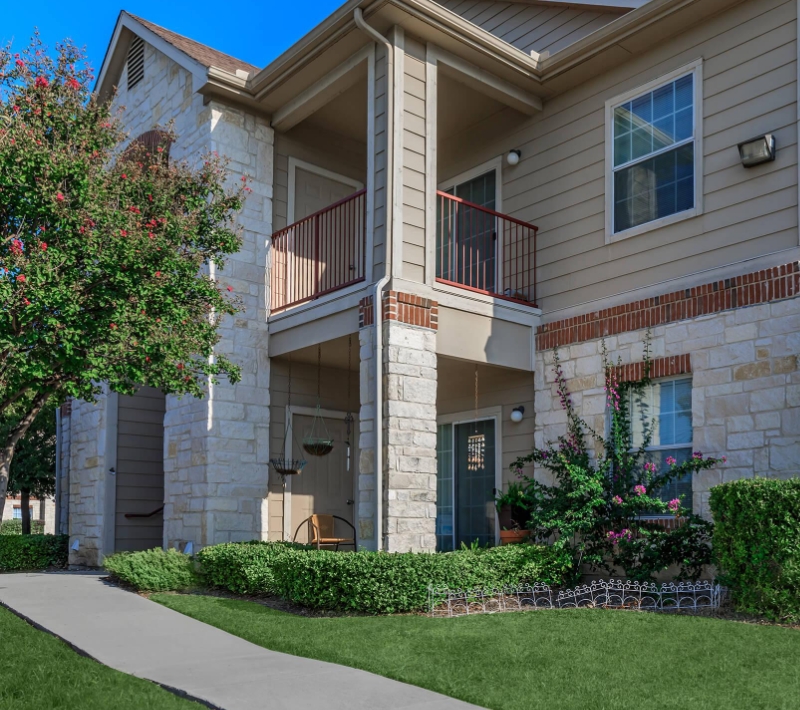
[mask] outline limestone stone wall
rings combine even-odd
[[[108,494],[109,470],[113,465],[107,455],[107,432],[109,424],[108,397],[102,393],[95,404],[77,400],[72,403],[72,414],[70,418],[69,501],[69,531],[70,538],[69,563],[73,565],[99,566],[104,556],[114,550],[106,550],[106,527],[105,503]],[[72,549],[76,540],[78,550]]]
[[[183,548],[190,541],[195,548],[219,542],[265,536],[269,446],[269,361],[267,353],[267,295],[265,273],[272,222],[273,133],[267,121],[212,101],[205,103],[203,97],[193,92],[191,73],[146,43],[144,79],[128,92],[126,72],[121,75],[116,102],[131,139],[172,120],[177,139],[170,152],[170,160],[186,160],[196,165],[211,150],[230,159],[231,181],[238,183],[245,174],[252,190],[238,219],[243,239],[241,251],[230,259],[224,270],[210,272],[213,277],[232,289],[242,302],[242,311],[222,324],[218,352],[223,352],[242,368],[242,381],[234,387],[225,382],[211,386],[209,396],[203,399],[168,397],[165,424],[164,463],[165,477],[164,546]],[[105,492],[101,474],[105,453],[97,449],[105,439],[105,404],[91,405],[75,402],[71,425],[70,532],[82,540],[81,552],[70,555],[74,563],[97,564],[102,558]]]
[[[358,492],[358,517],[357,534],[361,547],[373,550],[377,549],[376,525],[375,521],[377,510],[375,464],[376,433],[375,428],[375,379],[376,375],[375,358],[375,326],[361,327],[359,332],[360,350],[360,368],[359,459],[357,488]]]
[[[436,408],[437,380],[436,333],[433,329],[408,325],[399,321],[388,320],[383,324],[384,347],[383,351],[385,387],[384,416],[386,505],[384,512],[386,531],[386,550],[391,551],[434,551],[436,546],[435,530],[436,510],[436,475],[437,471],[436,438],[437,413]]]
[[[658,326],[652,329],[651,351],[654,358],[691,355],[693,447],[705,455],[726,456],[728,463],[696,475],[693,484],[694,512],[709,517],[708,499],[711,486],[743,477],[765,476],[782,478],[800,475],[800,374],[797,357],[800,352],[800,296],[768,303],[735,309]],[[603,432],[605,421],[605,399],[601,361],[601,340],[596,339],[561,347],[559,354],[574,402],[579,412],[596,431]],[[538,352],[535,378],[536,440],[537,447],[566,431],[566,416],[556,395],[553,368],[553,350]],[[612,359],[627,364],[642,361],[646,329],[610,336],[604,340]]]

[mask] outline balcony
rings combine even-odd
[[[276,313],[362,281],[365,277],[366,215],[366,190],[363,189],[273,234],[272,239],[271,297],[270,312]]]
[[[537,227],[533,225],[467,201],[446,192],[437,191],[436,272],[436,282],[443,284],[532,306],[536,304],[535,280]]]

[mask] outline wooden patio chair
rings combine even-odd
[[[295,532],[293,539],[295,541],[300,530],[304,524],[308,524],[309,530],[309,539],[308,544],[315,545],[319,548],[332,546],[336,552],[343,545],[349,545],[356,549],[355,527],[347,520],[338,516],[326,514],[314,514],[300,523]],[[335,532],[335,520],[343,521],[352,531],[352,538],[336,537]]]

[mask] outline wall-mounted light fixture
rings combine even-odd
[[[776,152],[776,144],[774,135],[770,134],[765,135],[740,143],[738,148],[742,165],[746,167],[750,167],[775,160]]]
[[[517,149],[511,149],[506,156],[506,161],[510,166],[514,166],[518,164],[520,160],[521,156],[521,151]]]
[[[511,415],[510,413],[510,418],[513,423],[518,423],[522,421],[525,409],[524,406],[518,406],[512,410]]]

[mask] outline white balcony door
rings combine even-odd
[[[360,188],[352,181],[345,182],[335,178],[298,167],[295,171],[295,197],[293,222],[315,213],[327,207],[356,192]]]

